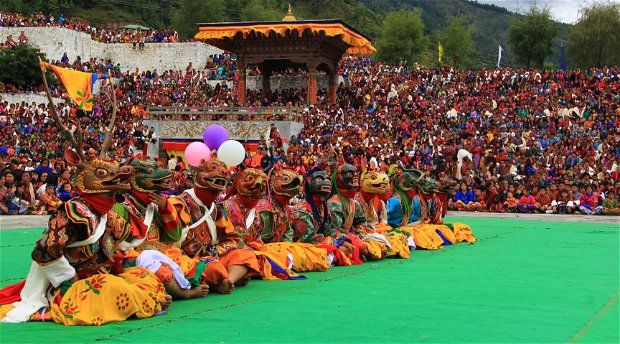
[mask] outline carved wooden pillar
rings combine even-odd
[[[261,70],[262,78],[262,93],[265,97],[265,95],[269,95],[271,92],[270,82],[270,78],[272,73],[272,69],[264,65],[259,69]]]
[[[237,61],[238,74],[237,87],[237,99],[241,106],[245,106],[246,98],[246,64],[245,59],[239,57]]]
[[[337,87],[338,76],[337,71],[337,63],[336,63],[331,66],[328,77],[329,78],[328,83],[328,90],[329,100],[331,104],[333,104],[337,103],[337,93],[336,95]]]
[[[318,64],[315,60],[310,60],[307,64],[308,68],[308,72],[307,77],[308,81],[307,92],[307,100],[308,104],[315,104],[317,95],[317,76],[316,76]]]

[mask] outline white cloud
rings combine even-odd
[[[549,7],[550,13],[555,20],[566,23],[573,24],[578,21],[580,8],[593,1],[567,0],[537,0],[535,2],[538,7]],[[502,7],[514,12],[524,12],[528,10],[530,6],[535,1],[523,0],[476,0],[480,3],[491,4]]]

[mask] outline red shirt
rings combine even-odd
[[[536,203],[536,200],[534,196],[530,195],[529,197],[525,195],[524,195],[519,199],[519,203],[522,204],[527,204],[532,205]]]
[[[600,197],[598,193],[594,193],[589,194],[589,195],[585,193],[583,194],[580,200],[580,205],[587,205],[592,208],[594,208],[598,206],[599,201]]]

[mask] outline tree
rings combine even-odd
[[[613,65],[620,63],[620,3],[595,3],[590,6],[581,10],[581,16],[576,25],[572,28],[570,38],[568,44],[568,56],[575,65],[582,67]]]
[[[27,87],[39,85],[43,82],[38,61],[38,57],[45,61],[44,55],[36,48],[26,45],[20,45],[14,49],[0,49],[0,82],[13,84],[20,87]],[[55,80],[48,71],[47,76],[48,80]]]
[[[421,18],[421,11],[417,9],[415,10],[402,10],[389,12],[384,19],[381,31],[376,43],[380,60],[394,64],[405,61],[410,64],[418,61],[421,53],[426,49],[429,43],[429,39],[424,33],[424,23]]]
[[[516,57],[517,62],[525,65],[529,67],[533,64],[538,67],[542,67],[545,59],[551,52],[552,43],[558,31],[556,23],[552,19],[549,10],[546,8],[542,9],[532,6],[527,14],[511,21],[508,32],[512,50]]]
[[[287,11],[278,11],[276,8],[277,4],[273,3],[272,1],[260,0],[253,0],[241,11],[241,20],[246,21],[279,21],[283,18]]]
[[[223,20],[224,8],[224,0],[181,0],[179,9],[173,14],[172,23],[176,29],[181,39],[188,39],[193,38],[198,31],[197,24],[205,22],[219,22]]]
[[[0,9],[10,12],[23,12],[24,5],[22,1],[23,0],[7,0],[7,1],[0,4]]]
[[[466,16],[460,16],[458,17],[452,17],[448,19],[448,27],[443,30],[440,35],[440,39],[443,49],[443,61],[453,61],[456,66],[471,67],[471,57],[475,49],[472,39],[473,27],[465,24],[466,20]]]

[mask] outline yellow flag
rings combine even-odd
[[[94,73],[81,72],[65,68],[55,66],[45,62],[41,62],[43,67],[51,69],[59,80],[62,82],[70,96],[79,107],[87,111],[92,111],[93,107],[92,91],[94,83],[99,78],[98,74]]]
[[[439,41],[438,46],[438,59],[439,63],[442,63],[443,51],[443,47]]]

